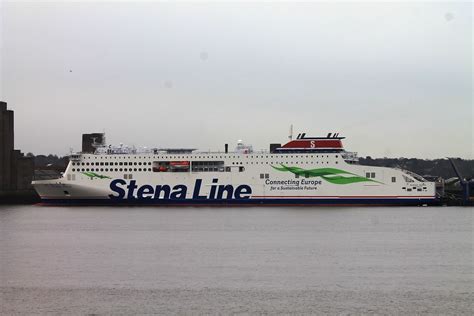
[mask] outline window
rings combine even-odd
[[[396,177],[392,177],[392,183],[395,183],[396,181]]]
[[[193,172],[215,172],[224,171],[224,161],[192,161],[191,163]]]
[[[239,172],[241,172],[245,171],[245,168],[242,166],[239,167]]]
[[[260,175],[260,179],[264,179],[264,174],[261,173]]]
[[[372,172],[371,174],[371,178],[375,178],[375,172]]]
[[[267,172],[265,175],[265,179],[268,179],[269,178],[269,174]]]
[[[370,172],[366,172],[366,178],[370,178]]]

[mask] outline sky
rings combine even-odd
[[[70,150],[81,151],[81,133],[105,132],[109,143],[153,147],[190,147],[202,150],[223,150],[225,142],[233,148],[239,138],[258,150],[268,149],[270,143],[286,143],[291,123],[296,135],[302,131],[315,137],[336,131],[345,137],[346,150],[358,152],[360,156],[436,158],[453,157],[474,158],[472,54],[472,3],[401,2],[397,3],[379,2],[247,3],[66,1],[46,2],[2,1],[0,7],[0,97],[15,113],[15,147],[36,154],[67,154]]]

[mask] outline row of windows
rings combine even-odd
[[[109,166],[135,166],[150,165],[153,163],[149,162],[97,162],[93,163],[85,162],[77,163],[73,161],[72,166]],[[321,163],[317,161],[315,162],[299,162],[295,161],[273,162],[274,161],[268,162],[245,162],[245,164],[257,164],[255,165],[262,164],[279,164],[283,163],[294,164],[317,164]],[[232,162],[232,165],[243,165],[243,162]],[[329,164],[329,161],[322,161],[321,164]],[[193,165],[203,163],[201,162],[193,162]],[[338,160],[334,163],[338,164]]]
[[[251,164],[257,164],[255,165],[262,164],[260,165],[269,164],[302,164],[319,164],[319,163],[323,164],[327,164],[331,163],[329,161],[313,162],[304,162],[292,161],[274,162],[273,161],[269,162],[268,161],[266,162],[245,162],[246,165]],[[238,165],[238,164],[243,165],[244,163],[242,162],[238,163],[234,163]],[[335,164],[338,164],[338,161],[336,161]],[[232,164],[234,164],[233,162]]]
[[[196,155],[190,156],[147,156],[149,157],[144,156],[140,156],[134,157],[129,155],[123,156],[115,156],[111,155],[103,156],[98,155],[94,156],[84,156],[83,159],[104,159],[104,157],[110,159],[143,159],[152,158],[157,159],[155,158],[168,159],[181,159],[204,158],[208,158],[214,159],[221,158],[235,158],[233,159],[248,158],[252,159],[255,158],[289,158],[287,157],[294,158],[302,157],[311,158],[323,158],[325,157],[329,159],[330,155],[287,155],[289,154],[283,155],[250,155],[244,154],[246,155],[228,156],[201,156],[203,155],[195,156]],[[338,155],[335,155],[335,159],[339,157]]]
[[[125,172],[129,171],[129,172],[133,171],[137,172],[148,171],[152,171],[151,168],[116,168],[72,168],[72,172],[107,172],[112,172],[114,171],[119,172],[125,171]],[[206,167],[197,167],[192,169],[193,172],[231,172],[231,167],[220,168]],[[243,167],[239,167],[239,172],[242,172],[246,169]],[[156,172],[158,171],[153,170],[153,171]]]
[[[117,171],[129,171],[129,172],[133,171],[137,172],[136,171],[140,172],[143,171],[152,171],[152,169],[150,168],[76,168],[72,168],[72,171],[75,172],[75,171],[80,172],[90,172],[88,171],[95,172],[93,171],[100,172],[104,172],[112,171],[110,172]]]
[[[81,163],[77,162],[72,162],[73,167],[74,166],[78,165],[77,166],[81,165],[82,166],[87,166],[91,165],[92,166],[94,165],[99,166],[118,165],[120,166],[125,165],[125,166],[130,165],[130,166],[135,165],[151,165],[151,162],[127,162],[95,162],[96,163],[94,164],[94,162],[89,163],[90,162],[83,162]]]
[[[117,159],[145,159],[154,158],[154,159],[158,158],[165,159],[194,159],[198,158],[209,159],[216,159],[218,158],[223,159],[230,158],[234,159],[249,158],[251,159],[256,158],[271,158],[269,159],[276,158],[305,158],[303,157],[310,158],[329,158],[329,155],[261,155],[263,156],[255,155],[240,155],[236,156],[159,156],[141,157],[119,156],[106,156],[106,160]],[[93,157],[82,157],[85,159],[96,159],[100,157],[102,160],[104,156],[95,156]],[[340,158],[337,154],[334,158]],[[146,164],[146,162],[143,163]]]
[[[427,187],[419,188],[414,188],[416,187],[410,188],[402,187],[402,189],[408,191],[408,192],[415,191],[421,192],[422,191],[427,191]]]

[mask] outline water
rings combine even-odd
[[[319,314],[471,314],[473,310],[473,208],[217,208],[149,208],[0,206],[0,314],[149,314],[153,313],[170,314],[276,314],[280,313]]]

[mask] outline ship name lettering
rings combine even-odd
[[[134,179],[128,183],[122,179],[116,179],[110,182],[110,189],[114,192],[108,196],[112,199],[136,199],[145,200],[154,199],[175,200],[186,199],[187,190],[187,186],[182,184],[176,185],[171,188],[169,185],[158,185],[154,186],[146,184],[139,187]],[[248,185],[239,185],[235,189],[233,185],[228,185],[218,184],[218,179],[213,179],[208,194],[202,193],[202,179],[196,179],[193,192],[192,198],[197,200],[210,199],[249,199],[253,189]]]

